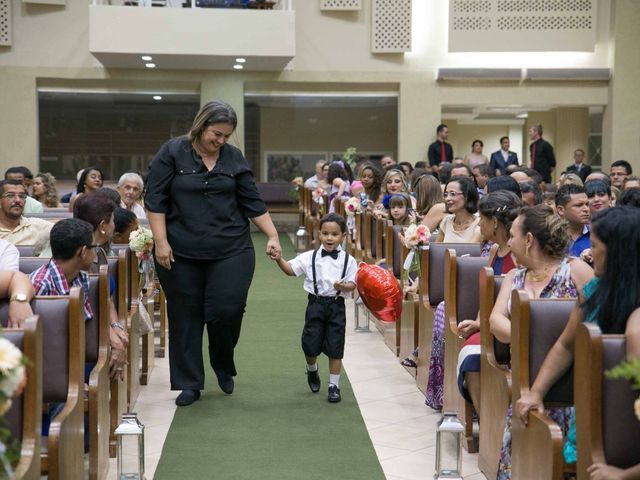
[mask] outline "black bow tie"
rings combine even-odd
[[[329,256],[333,258],[335,261],[338,257],[339,252],[338,250],[334,250],[330,252],[323,249],[321,251],[321,257]]]

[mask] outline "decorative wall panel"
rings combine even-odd
[[[372,19],[371,23],[372,37],[372,42],[371,51],[374,53],[399,53],[411,51],[411,30],[412,0],[372,0]]]
[[[320,10],[335,11],[349,11],[360,10],[362,7],[362,0],[320,0]]]
[[[12,45],[12,33],[11,29],[12,23],[11,4],[11,0],[0,0],[0,45],[4,46],[8,46]]]
[[[597,7],[596,0],[449,0],[449,51],[467,51],[471,52],[490,51],[594,51],[596,38]]]

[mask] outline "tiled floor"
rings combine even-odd
[[[381,336],[372,324],[370,333],[355,333],[353,326],[353,304],[347,304],[348,322],[344,365],[347,372],[379,460],[388,480],[422,480],[432,477],[435,464],[435,426],[440,416],[424,405],[424,397],[416,387],[415,381],[400,364],[398,360],[385,345]],[[134,410],[145,425],[146,479],[152,479],[158,462],[164,441],[175,411],[174,401],[176,393],[169,390],[169,372],[167,359],[156,358],[149,385],[142,388]],[[477,467],[477,455],[463,453],[463,474],[465,480],[485,480],[484,476]],[[112,459],[108,480],[116,480],[116,462]]]

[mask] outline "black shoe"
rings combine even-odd
[[[337,403],[341,401],[340,388],[335,385],[331,384],[330,386],[329,384],[328,395],[328,401],[331,403]]]
[[[200,398],[200,390],[183,390],[178,396],[175,401],[177,406],[186,406],[190,405],[196,401]]]
[[[319,378],[318,370],[312,372],[307,370],[307,376],[308,384],[310,388],[313,393],[317,393],[320,389],[321,385],[320,376]]]
[[[215,371],[218,381],[218,383],[222,391],[227,394],[232,394],[234,390],[234,381],[233,377],[224,371],[220,370]]]

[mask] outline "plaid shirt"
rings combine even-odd
[[[68,282],[59,266],[52,257],[49,262],[36,270],[29,275],[31,281],[35,289],[35,294],[41,296],[69,295],[71,287],[76,286],[82,287],[84,294],[84,304],[85,320],[91,320],[93,315],[89,299],[90,286],[89,275],[84,272],[80,272],[69,287]]]

